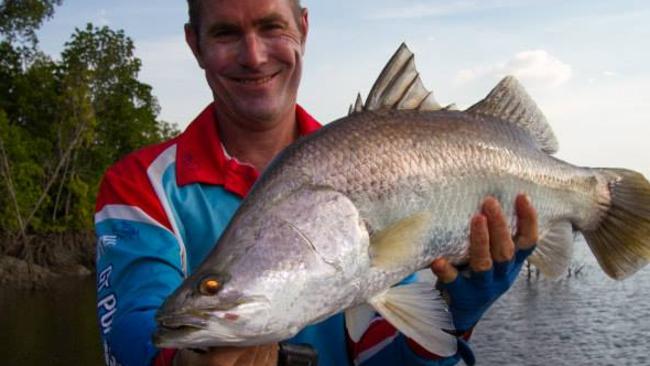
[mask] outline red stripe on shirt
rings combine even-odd
[[[348,336],[349,348],[353,360],[356,359],[363,353],[371,349],[387,339],[395,336],[397,332],[396,328],[384,319],[377,319],[371,323],[366,331],[359,341],[355,343]]]
[[[100,212],[104,206],[113,204],[133,206],[138,207],[155,220],[168,229],[173,230],[170,222],[147,174],[147,170],[153,161],[166,149],[173,144],[175,139],[168,142],[144,148],[128,155],[110,168],[105,174],[100,186],[95,211]]]

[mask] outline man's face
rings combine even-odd
[[[298,25],[289,0],[203,0],[201,4],[200,25],[197,35],[191,27],[186,27],[186,38],[200,65],[205,71],[207,80],[212,90],[218,111],[240,120],[260,122],[271,121],[276,118],[293,112],[302,69],[302,58],[307,30],[307,14],[303,12]]]

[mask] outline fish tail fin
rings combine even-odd
[[[641,174],[633,171],[621,169],[598,169],[599,174],[605,178],[607,189],[603,194],[607,196],[604,205],[604,212],[597,226],[589,230],[582,230],[583,235],[603,270],[611,277],[615,279],[623,279],[633,274],[647,264],[650,260],[650,182]]]

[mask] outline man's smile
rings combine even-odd
[[[277,72],[267,76],[259,76],[237,77],[231,77],[230,80],[234,81],[241,84],[248,85],[262,85],[268,83],[278,75],[281,73]]]

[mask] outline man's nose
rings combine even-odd
[[[244,36],[240,44],[239,59],[240,64],[247,67],[254,68],[264,64],[267,60],[267,56],[266,47],[263,41],[255,34],[251,33]]]

